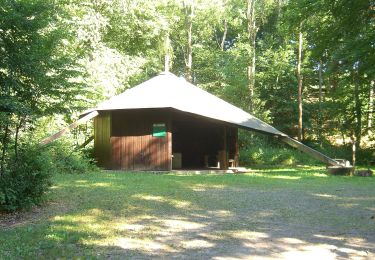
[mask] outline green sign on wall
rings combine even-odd
[[[156,123],[154,124],[153,125],[153,137],[165,137],[166,135],[166,124],[164,123]]]

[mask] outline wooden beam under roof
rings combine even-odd
[[[79,125],[86,122],[91,119],[99,115],[98,111],[94,111],[84,116],[68,126],[56,133],[46,138],[40,142],[41,145],[45,145],[59,138],[63,135],[69,132],[70,132],[70,130],[75,128]]]
[[[288,136],[280,136],[279,139],[289,145],[305,153],[322,162],[330,166],[344,166],[335,160],[314,149],[313,149],[294,139]]]

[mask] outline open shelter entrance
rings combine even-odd
[[[203,169],[214,168],[225,169],[229,166],[238,166],[237,128],[228,126],[214,120],[205,120],[201,118],[184,116],[185,117],[172,120],[172,169]]]

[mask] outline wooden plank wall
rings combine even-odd
[[[171,170],[171,154],[172,156],[171,145],[170,121],[167,111],[139,110],[112,111],[112,135],[110,139],[112,148],[112,169],[135,170]],[[152,137],[152,128],[154,123],[165,123],[167,127],[167,135],[164,137]]]
[[[111,112],[100,112],[98,116],[94,118],[94,156],[97,161],[98,166],[106,168],[111,168],[111,145],[110,141],[111,131]]]

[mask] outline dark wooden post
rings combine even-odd
[[[228,169],[228,156],[227,139],[227,128],[225,125],[223,128],[223,148],[220,160],[220,168],[224,170]]]
[[[235,154],[234,163],[234,167],[239,167],[239,151],[238,136],[238,128],[235,128]]]

